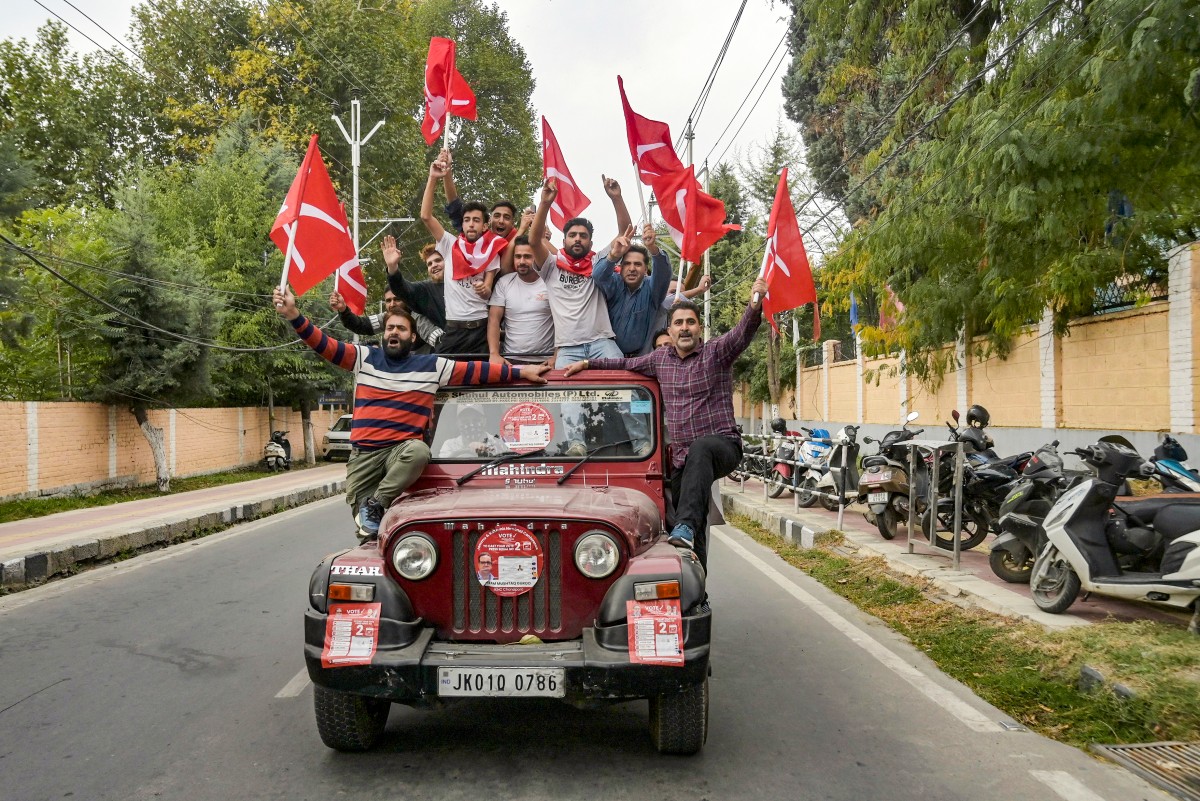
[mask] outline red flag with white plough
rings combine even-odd
[[[763,303],[763,309],[773,329],[779,331],[773,315],[812,302],[814,307],[814,342],[820,338],[820,321],[814,280],[787,185],[787,167],[781,173],[768,225],[766,246],[760,276],[766,280],[768,287]]]
[[[427,59],[424,90],[426,105],[426,111],[421,128],[426,143],[431,146],[446,132],[450,115],[473,120],[477,117],[476,96],[456,67],[456,46],[454,41],[441,37],[431,37]]]
[[[339,201],[317,145],[318,137],[313,135],[302,163],[270,232],[270,238],[285,255],[279,287],[290,284],[296,295],[300,296],[332,274],[339,271],[345,277],[344,286],[357,284],[362,293],[344,293],[348,306],[361,315],[365,307],[366,288],[344,208]]]

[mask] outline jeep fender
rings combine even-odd
[[[608,590],[597,614],[597,623],[602,626],[609,626],[624,622],[627,617],[627,601],[634,600],[634,584],[678,580],[680,584],[680,609],[684,612],[704,599],[705,593],[705,573],[696,558],[669,545],[664,541],[660,541],[642,554],[631,559],[624,575],[617,579]]]

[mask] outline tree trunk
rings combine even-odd
[[[303,397],[300,402],[300,406],[303,434],[303,439],[305,451],[305,462],[310,465],[316,464],[316,456],[314,432],[311,415],[312,409],[312,401],[307,397]]]
[[[772,414],[778,416],[779,403],[781,394],[779,361],[780,351],[780,338],[773,328],[768,330],[768,360],[767,364],[768,378],[768,391]]]
[[[164,445],[164,430],[154,426],[149,422],[145,406],[139,405],[132,406],[130,410],[138,424],[149,445],[153,455],[155,464],[157,489],[161,492],[168,492],[170,488],[170,472]]]

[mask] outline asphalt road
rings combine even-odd
[[[648,742],[645,702],[583,712],[553,701],[472,701],[431,713],[393,706],[383,747],[366,755],[337,754],[322,746],[313,723],[311,686],[303,675],[301,616],[309,572],[324,554],[351,541],[349,517],[341,498],[312,505],[0,600],[0,799],[380,799],[748,799],[922,799],[1118,801],[1167,798],[1126,772],[1028,732],[1005,731],[1005,716],[938,672],[923,655],[734,529],[720,529],[711,552],[714,642],[710,735],[705,750],[695,758],[660,758]]]

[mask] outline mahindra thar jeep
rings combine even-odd
[[[317,729],[326,746],[343,751],[368,750],[381,739],[392,702],[430,709],[470,697],[556,698],[580,707],[648,698],[651,740],[661,753],[695,754],[706,740],[711,613],[705,599],[705,574],[693,554],[667,545],[667,455],[657,382],[629,372],[589,371],[566,380],[554,372],[548,385],[452,388],[439,392],[427,441],[433,457],[420,479],[386,511],[377,540],[327,556],[312,574],[305,620],[305,659],[313,683]]]

